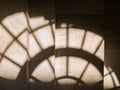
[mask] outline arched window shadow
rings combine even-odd
[[[30,66],[29,71],[29,75],[32,79],[36,81],[36,83],[31,83],[32,87],[29,89],[33,90],[32,89],[37,87],[38,89],[42,88],[45,89],[51,88],[52,90],[54,87],[55,89],[54,85],[59,85],[58,83],[57,80],[64,78],[71,78],[80,82],[83,83],[83,87],[79,87],[75,86],[75,89],[77,90],[81,88],[84,90],[91,90],[91,88],[95,90],[96,87],[98,89],[96,90],[103,88],[101,84],[104,81],[101,81],[95,84],[91,87],[90,87],[85,84],[84,83],[85,82],[79,81],[81,80],[70,76],[67,76],[58,78],[54,77],[56,78],[50,83],[45,83],[40,81],[34,77],[32,76],[31,75],[36,68],[41,62],[53,55],[54,55],[54,51],[55,47],[54,46],[46,48],[47,49],[43,49],[36,36],[36,35],[33,33],[39,29],[40,30],[42,28],[48,26],[46,25],[35,28],[35,30],[32,30],[30,26],[31,25],[28,25],[30,29],[29,33],[32,34],[39,47],[43,50],[40,52],[35,56],[31,58],[29,54],[29,52],[25,46],[18,40],[19,36],[21,36],[26,30],[28,33],[28,29],[27,31],[26,29],[21,32],[17,37],[12,34],[9,29],[4,26],[4,24],[1,24],[4,29],[11,35],[13,39],[6,49],[5,49],[3,53],[1,53],[2,57],[1,55],[1,60],[2,60],[4,56],[6,58],[16,65],[22,68],[16,80],[17,81],[12,81],[1,78],[1,81],[4,81],[5,83],[10,82],[14,82],[10,84],[10,86],[13,85],[13,86],[15,85],[16,87],[16,84],[21,82],[22,84],[22,81],[26,80],[26,76],[24,79],[23,76],[25,76],[26,72],[27,63],[25,63],[22,67],[18,64],[14,62],[10,58],[5,55],[6,52],[13,43],[15,41],[22,46],[22,47],[26,52],[28,56],[29,56],[31,60],[28,62]],[[85,59],[89,61],[88,62],[92,63],[93,65],[97,67],[97,68],[101,74],[102,76],[103,72],[103,63],[100,59],[93,55],[85,51],[80,49],[70,48],[68,46],[68,37],[66,38],[67,40],[67,48],[64,48],[56,49],[55,53],[56,57],[67,56],[67,57],[70,56],[80,57]],[[51,26],[50,30],[51,28],[52,33],[52,37],[56,37],[54,35],[54,31],[52,26],[53,22],[49,22],[51,23],[47,24]],[[72,87],[68,85],[64,85],[62,86],[61,87]],[[102,40],[99,45],[98,46],[98,47],[95,52],[97,51],[100,46],[102,42]],[[51,73],[54,73],[54,66],[53,68],[51,64],[51,66],[53,72]],[[115,89],[120,88],[115,86],[115,82],[114,85]],[[1,82],[2,86],[1,84],[2,87],[1,88],[5,87],[4,86]],[[70,28],[70,27],[65,28],[68,30]],[[68,35],[69,31],[67,31],[67,34],[65,35]],[[84,43],[85,38],[84,36],[83,41]],[[57,87],[56,88],[61,88],[59,87],[61,86],[59,86]],[[112,78],[113,82],[115,81]],[[21,80],[21,78],[23,79],[25,80]],[[52,63],[48,63],[50,64]],[[68,66],[67,68],[69,68]],[[109,72],[108,74],[110,74]],[[86,85],[85,87],[84,85]],[[17,87],[19,87],[18,85]],[[83,47],[83,44],[82,45]],[[87,66],[86,67],[87,69]]]

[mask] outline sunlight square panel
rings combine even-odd
[[[20,67],[19,67],[13,63],[8,60],[4,58],[3,58],[1,63],[0,64],[0,77],[8,79],[15,80],[17,77],[20,71]]]
[[[90,53],[94,53],[100,43],[100,42],[102,39],[102,37],[96,34],[89,31],[86,32],[85,40],[83,46],[83,50],[84,50]]]
[[[2,22],[2,23],[12,34],[16,36],[22,32],[24,29],[25,31],[26,26],[27,28],[27,23],[25,14],[22,12],[18,13],[16,13],[5,18]]]
[[[53,46],[54,46],[54,41],[53,34],[51,30],[50,26],[45,26],[47,27],[40,28],[39,30],[35,31],[35,34],[40,44],[43,49]]]
[[[31,57],[33,57],[38,54],[41,50],[41,48],[40,48],[32,34],[29,34],[29,46],[28,50]]]
[[[33,76],[39,80],[43,82],[47,82],[46,83],[53,81],[51,80],[54,80],[54,73],[50,65],[47,60],[44,60],[43,62],[39,64],[33,72],[32,75]]]
[[[69,33],[68,36],[68,47],[73,48],[75,48],[80,49],[82,44],[84,33],[86,31],[79,29],[70,28],[68,32]]]
[[[94,64],[89,64],[82,78],[80,79],[83,81],[87,84],[91,86],[92,85],[93,85],[97,82],[101,81],[103,79],[102,76],[98,70],[95,66],[92,65]]]
[[[68,70],[68,75],[71,76],[78,78],[80,77],[82,73],[88,62],[81,58],[73,57],[68,57],[69,62],[68,60],[69,63],[68,64],[69,72]]]
[[[56,49],[61,48],[66,48],[67,46],[67,30],[65,29],[56,29],[55,34],[55,47]]]
[[[0,25],[0,53],[3,53],[4,51],[13,39],[5,29]]]
[[[16,42],[12,43],[12,44],[6,52],[5,55],[9,57],[12,61],[20,65],[21,66],[23,66],[25,63],[27,59],[27,54],[25,50]]]
[[[65,56],[61,57],[56,57],[55,60],[55,73],[56,77],[66,76],[66,71],[67,73],[66,68],[66,61],[67,57]]]

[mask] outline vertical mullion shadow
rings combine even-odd
[[[66,33],[66,45],[68,49],[69,41],[69,24],[67,22]],[[69,59],[67,55],[66,66],[66,76],[68,76],[69,72],[69,66],[68,63],[69,65],[69,60],[67,59]]]

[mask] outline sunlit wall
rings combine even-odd
[[[25,63],[29,64],[28,65],[27,70],[29,71],[25,74],[30,77],[26,78],[29,79],[29,83],[44,83],[44,84],[48,83],[55,82],[54,85],[68,85],[72,86],[72,88],[83,86],[91,87],[95,85],[100,82],[103,84],[104,89],[108,89],[113,88],[120,86],[120,83],[116,75],[109,66],[105,65],[104,64],[104,38],[101,36],[93,32],[86,30],[77,28],[73,28],[67,24],[63,23],[60,28],[55,29],[55,21],[53,20],[47,20],[43,17],[45,16],[34,17],[30,17],[26,13],[22,12],[20,12],[9,16],[3,19],[0,25],[0,78],[16,81]],[[103,66],[105,67],[100,67]]]

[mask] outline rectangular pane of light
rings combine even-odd
[[[84,44],[83,45],[83,50],[87,51],[91,53],[94,53],[97,48],[97,47],[102,39],[102,37],[98,35],[91,32],[87,31]]]
[[[8,79],[15,80],[17,77],[20,71],[20,67],[19,67],[13,63],[8,60],[4,58],[3,58],[0,64],[0,77]]]
[[[7,29],[8,27],[8,29],[12,34],[16,36],[21,32],[27,27],[27,23],[25,14],[22,12],[18,13],[16,13],[12,15],[5,18],[2,22],[5,26]]]
[[[72,48],[76,48],[80,49],[82,44],[84,33],[86,31],[79,29],[70,28],[68,32],[69,32],[68,37],[69,38],[68,42],[68,46]]]
[[[54,72],[53,72],[51,67],[49,63],[48,64],[48,60],[44,60],[43,62],[38,65],[34,71],[33,70],[32,76],[43,82],[47,82],[45,83],[50,82],[54,79]]]
[[[54,40],[52,32],[50,26],[46,26],[46,27],[41,28],[36,31],[35,34],[40,44],[43,49],[53,46],[54,46]]]
[[[61,57],[56,57],[55,62],[55,73],[56,77],[65,76],[66,74],[66,61],[67,57],[65,56]]]
[[[57,29],[55,32],[55,46],[56,50],[58,48],[66,48],[67,46],[67,30],[65,29]]]
[[[19,43],[15,42],[13,43],[12,44],[6,52],[5,55],[7,56],[13,61],[18,64],[22,66],[24,65],[27,59],[27,54],[25,50],[22,46],[19,45]]]
[[[98,82],[102,80],[102,77],[100,73],[96,67],[94,66],[92,65],[94,64],[89,64],[89,65],[84,74],[81,80],[83,80],[86,84],[91,85],[96,84],[94,83]]]
[[[87,64],[87,61],[83,59],[75,57],[72,57],[72,56],[67,59],[69,60],[68,63],[69,61],[68,66],[69,70],[68,73],[69,71],[68,75],[79,78],[81,75],[83,71]]]

